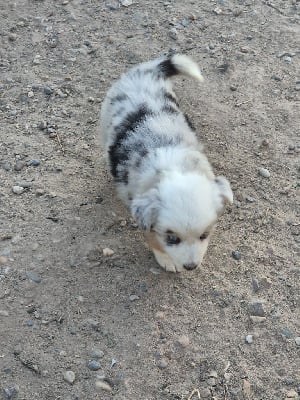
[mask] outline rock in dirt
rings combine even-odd
[[[112,387],[106,382],[102,380],[98,380],[100,381],[96,381],[95,385],[98,390],[103,390],[107,392],[112,392]]]
[[[246,399],[250,398],[251,394],[251,387],[250,383],[247,379],[243,379],[243,390],[244,398]]]
[[[18,394],[19,390],[18,386],[14,385],[16,386],[5,388],[3,390],[3,398],[9,400],[13,400],[18,398]]]
[[[100,350],[96,349],[93,350],[89,353],[91,358],[96,359],[98,359],[103,358],[104,354],[104,352]]]
[[[265,312],[263,303],[259,301],[254,301],[249,304],[249,311],[250,315],[255,316],[261,317],[265,317],[266,313]]]
[[[300,346],[300,337],[296,337],[295,340],[296,345],[299,346]]]
[[[241,258],[241,252],[237,250],[233,250],[235,251],[232,251],[232,257],[236,260],[240,260]]]
[[[299,398],[297,392],[293,389],[291,389],[287,392],[286,397],[288,399],[293,399],[298,400]]]
[[[101,364],[98,361],[94,360],[90,360],[87,362],[87,366],[90,370],[95,371],[99,370],[101,368]]]
[[[14,193],[18,195],[22,194],[24,192],[24,188],[20,186],[16,185],[15,186],[14,185],[12,189],[13,193]]]
[[[161,358],[157,363],[158,367],[162,369],[164,369],[168,366],[168,362],[165,358]]]
[[[260,168],[258,172],[260,173],[258,174],[265,178],[269,178],[271,174],[270,173],[268,169],[264,168]]]
[[[253,324],[258,324],[262,323],[266,321],[266,317],[254,316],[250,316],[250,319]]]
[[[253,335],[249,334],[250,335],[247,335],[245,339],[247,341],[245,342],[249,344],[253,343]]]
[[[26,273],[27,280],[28,279],[36,283],[40,283],[41,281],[41,277],[38,275],[32,272],[28,271]]]
[[[190,342],[190,340],[188,336],[184,335],[180,337],[179,337],[176,343],[178,345],[181,347],[185,348],[185,347],[189,346]]]
[[[0,264],[4,265],[5,264],[8,262],[8,258],[4,256],[0,256]]]
[[[1,316],[8,317],[9,315],[8,311],[4,310],[0,310],[0,318]]]
[[[130,295],[129,298],[131,302],[135,301],[140,299],[140,297],[136,295],[132,294],[134,295]]]
[[[112,249],[108,248],[104,248],[102,251],[103,255],[107,257],[110,256],[111,256],[115,253],[114,252]]]
[[[14,166],[14,170],[16,171],[20,171],[24,168],[26,164],[25,163],[21,161],[17,161]]]
[[[73,384],[76,378],[75,373],[73,371],[69,370],[68,370],[64,372],[63,375],[64,380],[70,384]]]

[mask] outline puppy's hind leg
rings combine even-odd
[[[155,256],[156,260],[160,266],[168,272],[172,272],[175,273],[177,272],[175,266],[172,262],[168,255],[157,250],[153,249],[153,252]]]

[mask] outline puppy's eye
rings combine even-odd
[[[167,235],[166,240],[167,244],[170,245],[176,245],[180,243],[181,241],[181,240],[178,236],[174,235]]]
[[[208,239],[206,238],[210,235],[209,234],[208,232],[204,232],[199,238],[201,242],[202,241],[206,239]]]

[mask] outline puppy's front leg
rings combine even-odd
[[[175,273],[177,272],[175,266],[172,262],[168,255],[159,251],[155,249],[153,249],[153,252],[155,256],[156,260],[161,267],[164,268],[167,272],[171,272]]]

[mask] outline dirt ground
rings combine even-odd
[[[122,400],[189,400],[194,399],[237,400],[244,399],[265,400],[298,399],[300,391],[300,336],[299,197],[300,107],[300,57],[299,0],[146,1],[110,0],[30,0],[8,1],[0,0],[0,380],[0,399],[53,400],[117,399]],[[202,267],[192,272],[174,275],[160,270],[130,215],[117,198],[97,138],[100,105],[109,86],[120,74],[134,64],[166,54],[171,50],[191,55],[200,65],[206,81],[201,85],[187,79],[177,78],[175,88],[183,109],[191,117],[217,174],[223,174],[231,181],[235,200],[220,220]],[[114,255],[103,256],[103,248],[113,249]],[[259,168],[266,168],[271,176],[260,176]]]

